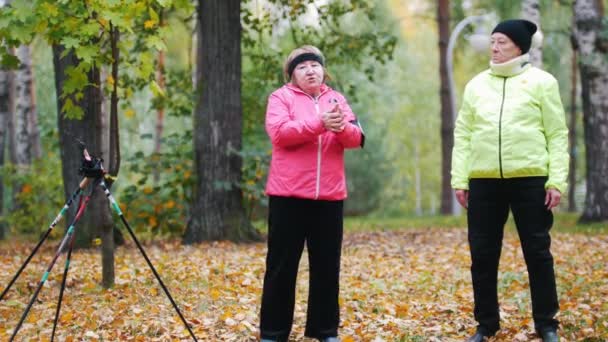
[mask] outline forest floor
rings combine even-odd
[[[475,329],[472,308],[473,299],[469,268],[470,259],[465,228],[429,228],[350,230],[344,236],[340,293],[341,313],[341,341],[464,341]],[[265,264],[266,243],[244,244],[221,242],[184,246],[177,241],[156,241],[144,245],[150,258],[200,341],[257,341],[261,290]],[[101,266],[99,250],[80,251],[73,253],[57,331],[56,341],[188,341],[189,335],[137,249],[129,242],[116,250],[116,282],[111,290],[100,288]],[[608,341],[608,235],[604,229],[594,233],[555,231],[552,243],[560,305],[561,336],[563,341]],[[501,308],[502,328],[492,341],[540,341],[534,333],[526,268],[517,235],[512,229],[507,229],[502,252],[498,286]],[[8,340],[57,247],[56,240],[45,244],[0,305],[0,341]],[[65,256],[61,256],[17,336],[16,341],[50,341]],[[3,241],[0,245],[0,291],[4,288],[32,249],[33,243]],[[301,260],[292,337],[292,341],[310,341],[303,337],[308,281],[308,261],[305,253]]]

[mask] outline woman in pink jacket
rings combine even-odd
[[[344,167],[344,149],[363,146],[364,135],[344,96],[325,84],[327,78],[324,57],[317,47],[303,46],[291,52],[285,62],[283,70],[288,83],[275,91],[269,96],[266,117],[266,129],[272,143],[272,157],[266,190],[269,197],[268,238],[268,249],[261,310],[261,336],[263,342],[288,340],[293,320],[296,280],[300,258],[306,242],[310,268],[309,297],[305,335],[326,342],[338,341],[339,309],[339,277],[341,248],[343,229],[343,201],[347,195]]]

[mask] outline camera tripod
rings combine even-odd
[[[113,196],[111,194],[104,180],[105,171],[102,165],[102,159],[90,156],[83,143],[80,143],[83,153],[83,157],[79,173],[84,176],[78,187],[64,205],[45,233],[0,296],[0,302],[43,243],[74,202],[79,199],[78,209],[61,242],[52,260],[43,275],[32,297],[13,332],[10,341],[14,341],[17,334],[39,294],[59,256],[67,246],[67,254],[52,332],[51,341],[53,341],[59,317],[60,310],[72,253],[76,229],[76,224],[82,216],[88,203],[98,186],[102,188],[111,206],[120,218],[154,275],[194,341],[197,339],[159,275],[134,233]],[[91,183],[91,191],[87,196],[84,192]]]

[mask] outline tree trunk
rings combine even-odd
[[[447,47],[450,35],[449,22],[449,11],[450,7],[449,0],[438,0],[437,18],[439,30],[439,48],[440,54],[439,58],[441,89],[440,87],[441,110],[441,131],[442,159],[441,172],[442,176],[441,193],[441,206],[440,210],[442,214],[447,215],[454,213],[454,207],[452,190],[450,182],[451,178],[451,166],[452,150],[454,143],[453,137],[454,123],[454,115],[451,103],[451,92],[448,75],[447,62]]]
[[[577,48],[574,36],[572,36],[571,39],[572,50],[571,69],[570,117],[569,130],[570,157],[569,168],[569,179],[568,202],[568,212],[577,212],[576,199],[576,168],[578,156],[576,127],[577,129],[577,98],[578,94],[577,87],[578,82],[577,77],[577,64],[578,66],[577,57]]]
[[[60,144],[60,151],[62,163],[62,174],[64,182],[64,193],[67,198],[77,188],[82,176],[77,173],[82,159],[82,153],[76,139],[83,141],[91,155],[100,156],[102,139],[101,104],[102,98],[99,85],[100,81],[99,69],[93,67],[88,74],[89,85],[83,91],[84,95],[82,99],[76,103],[83,108],[84,115],[81,120],[65,118],[61,111],[65,101],[61,96],[66,76],[65,72],[67,67],[79,65],[73,52],[68,53],[64,58],[60,57],[65,48],[61,46],[54,45],[53,50],[53,58],[55,73],[55,82],[57,91],[58,121]],[[81,248],[90,246],[94,238],[98,236],[103,229],[107,229],[106,225],[112,220],[108,202],[102,191],[97,187],[84,215],[76,227],[75,247]],[[76,211],[76,206],[72,206],[66,215],[66,225],[71,224]]]
[[[11,71],[0,69],[0,167],[3,167],[5,163],[5,153],[7,137],[7,129],[9,118],[11,115],[13,101],[11,97],[13,93],[11,90],[12,86],[12,78]],[[0,175],[0,216],[4,214],[4,181]],[[0,221],[0,240],[5,239],[5,223]]]
[[[537,25],[539,30],[541,21],[540,8],[539,0],[522,0],[521,9],[521,16],[522,18],[533,22]],[[532,47],[529,52],[530,58],[530,63],[534,66],[540,68],[543,66],[542,59],[542,46],[537,47]]]
[[[111,34],[111,47],[113,63],[112,64],[111,74],[114,81],[111,94],[110,107],[109,144],[105,146],[105,141],[101,141],[104,151],[106,146],[109,146],[108,157],[108,164],[107,169],[109,174],[115,178],[118,174],[121,160],[120,156],[119,139],[118,114],[118,95],[117,91],[119,78],[118,73],[118,69],[120,58],[118,44],[120,36],[118,28],[110,24]],[[101,250],[102,258],[102,286],[105,288],[113,287],[115,278],[114,259],[115,244],[116,238],[122,239],[120,232],[116,231],[117,236],[115,238],[115,227],[111,215],[108,211],[107,215],[102,215],[101,234],[102,246]],[[102,120],[104,123],[102,132],[107,132],[106,120]],[[113,184],[109,179],[106,183],[109,189]]]
[[[4,70],[0,68],[0,167],[5,166],[5,153],[8,136],[7,128],[11,117],[14,105],[13,78],[13,73],[9,70]],[[0,216],[3,216],[5,212],[4,207],[4,181],[0,175]],[[6,233],[6,225],[4,222],[0,222],[0,240],[4,240]],[[4,1],[4,6],[11,2],[9,0]]]
[[[162,137],[164,125],[164,108],[161,104],[161,106],[157,108],[157,116],[155,130],[154,144],[154,148],[153,152],[158,158],[160,157],[162,142]],[[158,54],[157,77],[157,81],[159,88],[163,90],[165,89],[164,72],[164,52],[159,50]],[[153,180],[156,185],[160,179],[160,166],[153,169]]]
[[[155,129],[154,146],[153,153],[160,157],[162,141],[162,137],[164,126],[164,104],[160,103],[162,104],[157,108],[157,117]],[[164,91],[165,87],[165,54],[162,50],[158,52],[158,57],[156,78],[159,88]],[[153,180],[156,185],[159,182],[160,176],[160,167],[155,167],[153,173]],[[160,22],[159,24],[162,28],[164,25],[164,18],[162,10],[160,16]]]
[[[14,73],[15,105],[12,123],[11,142],[11,161],[18,166],[24,166],[31,165],[33,159],[40,157],[41,153],[40,142],[40,136],[38,126],[33,84],[33,77],[31,55],[29,46],[23,45],[16,50],[16,54],[20,62],[20,66]]]
[[[245,241],[259,238],[259,234],[252,226],[248,219],[244,208],[242,191],[239,186],[241,179],[241,159],[237,152],[241,150],[242,126],[241,85],[241,49],[240,0],[210,1],[198,0],[199,32],[197,63],[197,88],[200,95],[197,101],[194,117],[194,141],[196,182],[195,193],[183,242],[188,244],[208,240],[229,239],[237,241]]]
[[[608,43],[603,33],[607,29],[602,25],[603,11],[601,1],[591,0],[577,0],[574,4],[574,14],[575,18],[574,33],[579,53],[579,64],[581,79],[584,132],[586,152],[586,193],[584,209],[580,221],[585,222],[594,222],[608,220],[608,166],[608,114]]]

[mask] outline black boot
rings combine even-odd
[[[545,330],[540,334],[543,342],[559,342],[559,338],[556,330]]]
[[[488,337],[488,336],[485,335],[478,331],[476,333],[467,340],[467,342],[479,342],[486,341]]]

